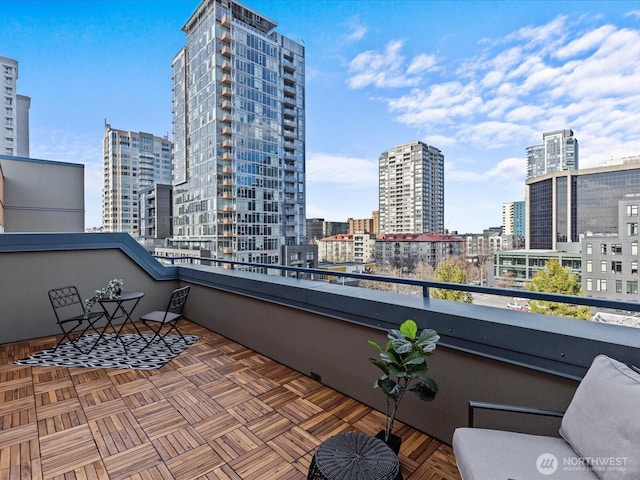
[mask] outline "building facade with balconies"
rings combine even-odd
[[[167,136],[161,137],[146,133],[114,129],[106,122],[103,146],[103,181],[102,224],[104,232],[125,232],[136,236],[140,235],[139,198],[140,192],[156,184],[171,184],[171,144]]]
[[[185,24],[186,45],[173,60],[174,170],[174,243],[191,248],[208,248],[216,258],[270,264],[281,263],[281,246],[306,244],[305,185],[305,58],[304,47],[276,32],[276,23],[255,11],[231,0],[204,0]]]
[[[0,154],[28,158],[30,154],[29,149],[29,119],[30,97],[17,94],[18,64],[16,60],[0,56],[0,70],[2,74],[2,109],[0,117],[2,121],[2,130],[0,130]]]
[[[395,147],[381,154],[379,158],[379,217],[380,233],[386,234],[399,233],[423,233],[440,234],[444,233],[444,157],[440,150],[419,141],[413,141]]]

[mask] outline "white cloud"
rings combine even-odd
[[[349,69],[350,76],[348,80],[349,87],[353,89],[360,89],[370,85],[380,88],[397,88],[417,85],[422,81],[422,73],[436,69],[437,61],[434,55],[421,54],[417,56],[406,66],[406,59],[401,53],[403,42],[399,40],[393,40],[386,45],[384,51],[380,52],[368,50],[359,54],[350,62]]]
[[[345,34],[342,38],[345,43],[354,43],[359,41],[363,39],[367,33],[368,29],[365,25],[361,24],[358,17],[351,17],[347,23],[347,26],[349,30],[349,33]]]
[[[420,72],[422,80],[415,82],[418,77],[397,76],[395,86],[405,87],[399,95],[387,95],[384,99],[395,121],[424,132],[435,146],[450,146],[452,140],[476,149],[512,148],[514,155],[523,154],[532,138],[541,139],[542,132],[571,127],[580,141],[581,166],[592,165],[608,160],[605,150],[628,156],[640,153],[640,30],[605,24],[595,16],[572,18],[562,15],[545,24],[525,27],[494,41],[482,41],[483,51],[458,62],[458,68],[443,58],[436,60],[426,53],[415,56],[410,70],[403,67],[407,63],[400,53],[402,45],[399,41],[390,43],[384,53],[364,52],[352,61],[352,87],[389,87],[391,72],[400,73]],[[453,170],[452,174],[463,178],[466,173]]]
[[[463,170],[459,170],[454,167],[453,163],[448,162],[446,166],[446,178],[451,181],[458,182],[487,182],[504,181],[521,183],[525,180],[526,168],[525,160],[522,158],[513,157],[504,159],[499,162],[492,168],[485,171]]]
[[[368,188],[373,187],[377,188],[378,182],[378,159],[366,159],[328,154],[319,152],[308,154],[306,164],[306,179],[308,183],[329,183],[357,188]]]

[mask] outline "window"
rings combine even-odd
[[[638,292],[638,282],[636,281],[627,281],[627,294],[637,294]]]
[[[593,264],[592,260],[588,259],[590,260],[586,260],[586,271],[587,273],[591,273],[593,270]]]
[[[638,261],[636,260],[632,261],[631,262],[631,274],[634,275],[638,275]]]
[[[591,278],[587,278],[586,281],[586,290],[588,291],[592,291],[593,287],[592,286],[592,280]]]
[[[613,244],[611,250],[611,254],[614,255],[622,255],[622,245],[620,244]]]
[[[638,235],[638,223],[636,222],[632,222],[634,223],[627,223],[627,235],[631,236],[634,235]]]
[[[622,292],[622,280],[616,280],[615,287],[615,292],[619,294],[623,293]]]
[[[601,254],[604,255],[608,254],[607,253],[607,244],[604,243],[600,245]]]
[[[638,205],[628,205],[627,204],[626,209],[627,216],[637,216],[638,214]]]
[[[611,264],[611,272],[615,274],[621,274],[622,272],[622,262],[620,261],[612,261]]]
[[[590,243],[589,242],[586,246],[586,254],[588,255],[592,255],[593,251],[593,245]]]
[[[607,262],[606,260],[602,260],[601,262],[601,266],[600,270],[602,273],[606,273],[607,271]]]
[[[631,255],[633,256],[637,256],[638,254],[638,241],[633,241],[631,244]]]
[[[607,280],[605,279],[597,279],[596,282],[596,290],[600,292],[606,292],[607,290]]]

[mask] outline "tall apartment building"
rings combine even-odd
[[[526,219],[525,214],[525,201],[515,201],[511,202],[503,203],[502,212],[502,235],[512,235],[524,237],[525,235],[525,223]]]
[[[556,172],[527,180],[525,186],[526,218],[526,249],[560,249],[560,243],[569,243],[580,242],[580,236],[588,233],[599,234],[618,234],[618,201],[628,194],[640,192],[640,157],[624,158],[621,163],[587,169]]]
[[[2,122],[0,133],[0,154],[28,158],[29,154],[29,111],[31,98],[17,93],[18,61],[0,56],[0,68],[2,72],[2,104],[1,116]]]
[[[174,243],[191,248],[207,248],[218,258],[269,264],[280,264],[283,246],[306,244],[305,197],[305,51],[302,45],[276,32],[277,23],[233,0],[203,0],[182,29],[186,35],[186,45],[173,59],[174,171]]]
[[[103,232],[125,232],[136,236],[140,235],[139,210],[139,192],[156,184],[171,184],[171,144],[167,136],[160,137],[147,133],[114,129],[106,122],[103,146],[103,163],[104,167],[102,220]]]
[[[379,211],[380,233],[444,233],[444,157],[440,150],[419,141],[414,141],[400,145],[382,153],[379,159]]]
[[[546,133],[543,133],[543,144],[527,147],[527,179],[536,177],[558,171],[578,169],[578,141],[571,129],[564,129]]]

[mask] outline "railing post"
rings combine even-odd
[[[423,293],[423,297],[426,298],[430,298],[429,287],[425,285],[423,285],[422,289]]]

